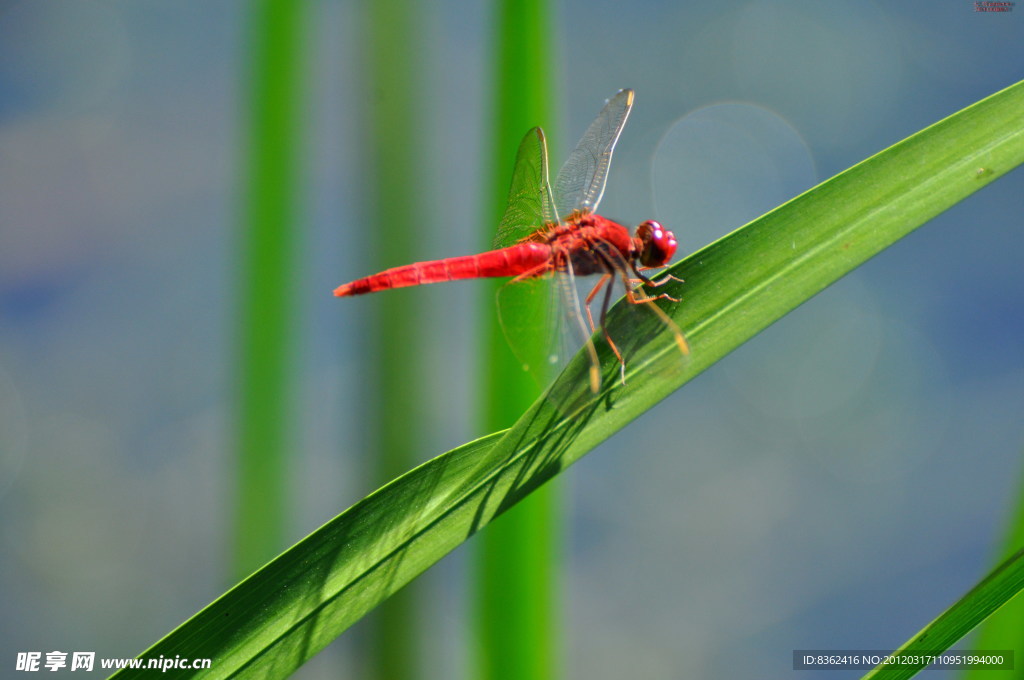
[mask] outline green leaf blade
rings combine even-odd
[[[1024,549],[1005,561],[956,603],[893,653],[913,657],[926,655],[946,650],[1010,600],[1024,588]],[[911,677],[924,667],[925,663],[884,665],[877,667],[864,676],[865,680],[898,680]],[[984,650],[986,655],[1000,650]],[[1021,659],[1014,659],[1015,664],[1019,664]]]
[[[685,259],[671,271],[687,282],[666,287],[683,302],[662,305],[691,341],[691,356],[681,361],[670,334],[652,314],[645,324],[627,325],[622,314],[611,314],[610,329],[617,342],[633,347],[625,387],[617,382],[618,365],[602,342],[605,381],[596,400],[589,392],[587,357],[578,356],[541,399],[507,432],[493,435],[451,451],[410,472],[349,509],[248,579],[142,655],[147,658],[180,656],[215,658],[211,671],[168,673],[170,677],[282,677],[333,639],[356,620],[500,514],[701,371],[831,283],[967,195],[1024,161],[1024,83],[1018,83],[878,154]],[[989,608],[1007,599],[1015,586],[1002,582],[985,594]],[[950,637],[962,634],[960,624],[943,632]]]

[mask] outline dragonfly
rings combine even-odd
[[[546,138],[541,127],[532,128],[524,137],[517,152],[507,206],[490,251],[404,265],[346,283],[333,290],[336,297],[350,297],[389,289],[456,280],[489,277],[513,277],[510,284],[554,277],[566,315],[583,339],[591,364],[589,375],[591,392],[598,393],[601,382],[597,353],[592,340],[598,328],[620,364],[621,381],[625,384],[626,358],[608,331],[605,323],[615,282],[623,283],[626,300],[633,306],[646,308],[667,326],[681,355],[689,355],[689,347],[681,330],[655,302],[661,299],[679,303],[679,298],[649,290],[679,279],[669,274],[655,281],[644,272],[666,267],[678,247],[674,234],[652,219],[640,223],[632,236],[626,227],[596,213],[604,193],[613,152],[634,103],[634,91],[625,88],[609,99],[559,171],[553,187],[550,182]],[[601,275],[585,300],[586,326],[583,321],[575,283],[576,276]],[[604,293],[597,325],[590,306],[603,289]],[[515,334],[502,320],[508,337]]]

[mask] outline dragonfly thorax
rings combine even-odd
[[[575,275],[604,274],[633,261],[640,254],[627,228],[609,219],[589,213],[572,215],[566,223],[551,226],[545,233],[544,241],[551,246],[556,270],[564,269],[569,262]]]

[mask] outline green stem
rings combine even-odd
[[[421,134],[418,59],[421,53],[416,5],[408,0],[378,0],[367,5],[365,37],[368,82],[364,88],[366,138],[363,154],[369,200],[364,213],[378,238],[372,239],[374,271],[419,260],[419,244],[423,242],[424,216],[416,211],[419,182],[418,164]],[[418,291],[405,290],[382,295],[373,300],[374,319],[371,332],[374,361],[367,368],[364,422],[370,423],[374,484],[381,484],[413,468],[422,433],[423,376],[407,342],[420,331]],[[419,587],[402,590],[382,605],[371,619],[367,676],[382,680],[408,680],[417,677],[419,668],[416,629]]]
[[[508,513],[481,537],[478,568],[477,617],[478,644],[474,677],[495,680],[527,678],[538,680],[555,677],[557,669],[556,613],[558,608],[556,580],[561,529],[559,488],[551,483]],[[549,131],[553,115],[550,96],[549,11],[545,0],[499,0],[498,10],[494,139],[490,147],[493,177],[484,228],[487,247],[505,207],[517,144],[528,129],[543,122]],[[495,293],[503,282],[496,282],[487,297],[481,315],[486,335],[484,377],[485,383],[484,432],[510,426],[538,395],[537,387],[516,361],[506,344],[495,313]],[[513,290],[502,292],[505,299],[517,293]],[[533,311],[542,319],[545,311],[539,308]]]
[[[255,9],[252,34],[253,50],[249,99],[250,133],[244,240],[246,254],[242,277],[239,347],[240,361],[237,461],[237,497],[233,574],[242,578],[278,553],[285,543],[288,406],[289,393],[288,362],[291,345],[294,232],[294,214],[300,144],[297,121],[301,98],[300,61],[302,4],[281,0],[262,0]]]

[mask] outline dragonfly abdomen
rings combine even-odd
[[[475,255],[462,256],[415,263],[386,270],[379,273],[350,282],[335,289],[334,294],[339,297],[366,294],[383,290],[455,280],[475,278],[514,276],[542,269],[551,259],[551,246],[539,243],[524,243]]]

